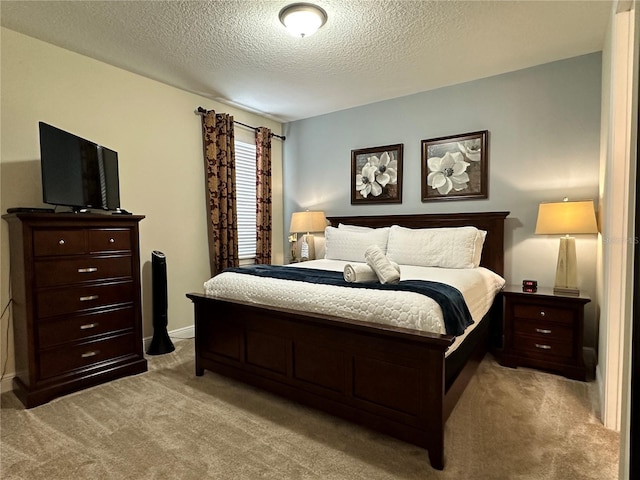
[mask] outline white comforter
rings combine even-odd
[[[357,320],[361,320],[436,333],[446,333],[441,308],[433,299],[417,293],[400,291],[384,292],[374,289],[358,289],[260,277],[252,275],[224,272],[204,283],[205,294],[218,298],[324,314]],[[503,287],[505,279],[485,268],[455,269],[401,265],[401,280],[417,279],[437,281],[452,285],[461,292],[476,323],[487,313],[497,292]],[[327,270],[343,271],[346,261],[322,259],[290,265],[291,268],[315,268]]]

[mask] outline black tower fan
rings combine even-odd
[[[168,318],[167,314],[168,302],[167,284],[166,263],[166,257],[161,251],[152,251],[152,301],[153,325],[154,331],[152,341],[146,353],[150,355],[158,355],[173,352],[175,348],[167,332]]]

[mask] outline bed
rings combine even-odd
[[[444,469],[444,425],[487,350],[492,337],[500,338],[501,309],[496,302],[453,351],[449,351],[456,340],[454,336],[388,324],[360,320],[332,314],[304,311],[234,299],[224,299],[202,293],[191,293],[186,296],[193,301],[195,319],[196,375],[201,376],[208,370],[236,379],[417,445],[427,449],[432,468]],[[480,265],[499,275],[504,274],[504,220],[509,212],[329,217],[332,226],[347,225],[380,228],[394,225],[414,229],[473,226],[486,232]]]

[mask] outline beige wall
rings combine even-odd
[[[0,210],[4,213],[8,207],[42,206],[39,154],[38,121],[44,121],[118,151],[122,208],[147,217],[141,223],[140,249],[141,255],[144,337],[152,336],[150,273],[150,255],[153,250],[161,250],[167,257],[169,304],[168,318],[170,331],[193,325],[192,308],[184,293],[202,290],[202,284],[209,277],[200,117],[193,112],[199,106],[233,114],[236,120],[255,126],[266,126],[281,135],[282,126],[278,122],[219,103],[125,71],[3,28],[1,34],[1,117]],[[274,137],[272,147],[273,161],[274,263],[281,263],[283,258],[282,185],[282,142]],[[6,305],[9,299],[9,261],[6,222],[1,222],[0,280],[1,304]],[[6,346],[6,331],[8,319],[5,315],[1,322],[2,363],[8,353],[5,377],[11,378],[13,370],[12,331]],[[239,126],[236,130],[236,138],[252,141],[254,133]]]

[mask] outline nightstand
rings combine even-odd
[[[583,294],[579,296],[554,295],[552,288],[538,288],[537,292],[523,292],[521,286],[505,286],[502,292],[504,300],[504,346],[501,358],[501,365],[512,367],[524,366],[548,370],[570,378],[584,381],[586,377],[586,370],[583,357],[583,335],[584,305],[590,302],[590,298]]]

